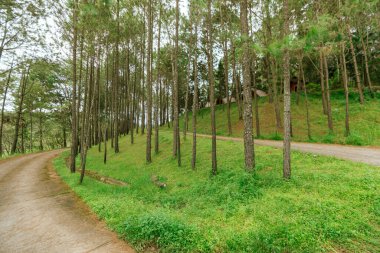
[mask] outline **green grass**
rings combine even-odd
[[[243,166],[243,144],[238,142],[218,141],[218,176],[211,176],[211,140],[199,138],[197,167],[196,171],[191,170],[191,140],[182,142],[182,167],[178,168],[176,160],[171,157],[171,133],[164,132],[160,134],[161,152],[157,155],[153,155],[153,163],[145,164],[145,136],[137,136],[135,145],[129,145],[129,138],[120,139],[120,154],[114,154],[111,149],[107,166],[102,163],[103,155],[94,148],[89,151],[88,169],[130,183],[130,188],[107,185],[86,177],[82,186],[78,184],[78,175],[71,175],[65,165],[64,159],[68,152],[55,160],[54,164],[59,174],[107,225],[141,252],[148,247],[158,247],[163,252],[329,252],[333,251],[346,252],[380,252],[380,177],[379,168],[363,164],[339,160],[334,158],[294,152],[292,158],[292,178],[289,182],[282,179],[282,151],[267,147],[256,147],[257,171],[253,174],[245,173]],[[167,183],[167,188],[160,189],[151,182],[152,175],[158,176],[160,180]]]
[[[351,134],[348,138],[344,136],[345,130],[345,105],[344,96],[341,91],[336,91],[331,93],[331,101],[334,133],[329,133],[327,125],[327,116],[322,113],[322,103],[319,95],[310,95],[309,102],[309,106],[311,122],[311,133],[313,139],[309,140],[307,135],[306,114],[304,99],[301,95],[300,104],[296,105],[294,93],[292,100],[293,140],[297,141],[327,143],[334,143],[354,145],[373,145],[380,146],[380,95],[378,99],[371,99],[368,95],[364,105],[359,104],[357,94],[351,94],[349,107],[350,115],[350,124]],[[259,110],[261,134],[260,138],[265,139],[282,139],[282,130],[278,131],[276,129],[274,111],[274,105],[267,102],[268,98],[260,98]],[[216,108],[216,127],[217,135],[228,135],[227,116],[227,112],[226,105],[218,105]],[[203,108],[199,112],[197,129],[199,133],[211,134],[210,121],[210,112],[209,108]],[[236,103],[232,103],[231,107],[232,137],[243,137],[243,121],[238,121],[238,112]],[[189,129],[191,129],[191,111],[189,115],[190,123]],[[183,117],[179,126],[183,127]],[[279,108],[283,109],[282,102]],[[281,111],[281,118],[284,116]]]

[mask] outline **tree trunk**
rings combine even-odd
[[[321,46],[320,51],[320,58],[319,56],[320,62],[320,66],[319,70],[320,76],[320,83],[322,95],[322,99],[323,113],[326,114],[327,114],[327,107],[326,96],[325,87],[324,80],[325,82],[324,71],[323,53],[322,50],[323,50]]]
[[[42,110],[40,107],[39,112],[39,149],[41,152],[44,148],[43,147],[43,136],[42,121]]]
[[[146,44],[145,43],[146,39],[145,22],[145,13],[144,16],[144,29],[143,33],[142,50],[142,83],[141,98],[142,102],[141,113],[141,134],[144,134],[145,132],[145,55],[146,47],[145,49]],[[145,7],[144,9],[144,14],[145,12]]]
[[[243,40],[243,55],[242,59],[243,75],[244,105],[244,143],[245,163],[245,167],[248,172],[252,172],[255,167],[254,140],[253,137],[252,107],[252,94],[251,90],[250,69],[250,53],[249,44],[248,21],[247,15],[248,7],[248,0],[241,0],[240,5],[241,32]]]
[[[194,171],[196,164],[196,142],[197,144],[196,135],[197,114],[198,104],[198,59],[197,48],[198,36],[197,31],[198,33],[198,27],[196,23],[195,28],[195,33],[192,35],[195,36],[193,44],[194,46],[193,55],[194,53],[194,60],[193,64],[194,74],[194,93],[192,111],[192,119],[193,133],[192,154],[192,160],[191,162],[192,168]]]
[[[103,163],[106,164],[107,160],[107,150],[108,132],[109,119],[108,106],[109,108],[108,101],[108,90],[109,70],[109,62],[108,55],[109,53],[108,48],[108,44],[107,42],[106,49],[106,60],[105,64],[106,78],[104,86],[104,111],[105,115],[104,124],[104,150]]]
[[[161,33],[161,23],[162,7],[160,3],[159,9],[158,28],[158,36],[157,57],[157,61],[156,65],[157,71],[156,95],[156,99],[155,118],[155,154],[159,154],[159,120],[161,100],[160,98],[161,96],[161,75],[159,66],[160,62],[160,53]]]
[[[228,41],[226,37],[226,35],[222,35],[223,60],[224,72],[223,74],[224,76],[225,95],[227,106],[227,119],[228,135],[232,135],[232,130],[230,112],[230,106],[229,85],[229,71],[228,50]],[[220,6],[221,24],[221,29],[222,27],[224,34],[226,31],[225,24],[222,10],[222,6],[221,4]],[[225,0],[223,0],[223,5],[226,5],[226,4]]]
[[[178,54],[179,46],[178,48],[179,30],[179,0],[176,0],[176,10],[175,16],[176,14],[175,31],[175,40],[174,61],[174,92],[173,94],[174,98],[174,102],[173,106],[174,112],[173,111],[174,117],[174,121],[175,125],[173,127],[173,131],[175,131],[175,137],[173,141],[175,142],[176,148],[176,153],[178,164],[178,166],[181,166],[180,140],[179,127],[179,91],[178,70]]]
[[[279,102],[278,89],[277,84],[278,80],[277,69],[275,61],[275,59],[272,59],[271,62],[272,78],[273,90],[274,108],[275,112],[276,128],[276,132],[280,129],[282,125],[281,122],[280,107]]]
[[[284,137],[283,160],[283,177],[286,179],[290,179],[291,175],[291,115],[291,100],[290,81],[289,58],[289,51],[287,47],[284,50],[283,62],[284,80]],[[288,4],[288,0],[284,0],[283,4],[284,18],[284,25],[283,29],[284,33],[284,37],[289,36],[289,21]]]
[[[307,127],[308,139],[310,140],[312,139],[311,134],[310,116],[309,113],[309,105],[307,91],[305,79],[303,67],[303,63],[302,56],[300,58],[300,68],[302,80],[303,87],[305,99],[306,118]]]
[[[256,74],[254,70],[255,66],[254,61],[254,59],[251,59],[251,70],[250,68],[251,74],[251,81],[254,92],[254,104],[255,116],[256,132],[256,136],[259,137],[260,137],[261,133],[260,132],[260,125],[259,108],[257,91]]]
[[[333,126],[331,109],[330,92],[329,84],[329,80],[328,65],[326,56],[324,52],[322,52],[322,55],[324,63],[324,67],[325,75],[324,73],[325,79],[325,83],[326,87],[325,93],[326,91],[326,103],[327,109],[328,123],[328,127],[331,134],[333,131]]]
[[[75,160],[77,153],[78,140],[77,125],[77,115],[78,117],[77,110],[77,91],[76,78],[77,72],[76,74],[77,50],[77,35],[78,31],[77,24],[78,15],[77,11],[78,5],[78,0],[75,0],[73,7],[73,45],[72,50],[73,56],[72,54],[73,59],[72,66],[72,81],[73,79],[71,114],[72,119],[71,132],[72,132],[71,137],[71,144],[70,165],[70,169],[71,173],[75,173],[76,168],[75,167]]]
[[[30,124],[30,140],[29,149],[32,154],[33,150],[33,114],[32,116],[33,111],[33,107],[29,109],[31,110],[29,112]]]
[[[341,43],[341,56],[342,74],[342,78],[344,86],[345,96],[345,135],[346,137],[350,135],[349,118],[349,92],[348,88],[347,71],[346,67],[345,50],[345,44],[343,43]]]
[[[187,65],[187,75],[186,82],[187,80],[186,87],[185,99],[185,103],[184,124],[183,134],[184,136],[184,140],[186,140],[186,137],[188,129],[188,108],[189,92],[190,74],[191,56],[191,49],[188,51],[190,51],[188,57],[189,57],[189,61]],[[190,30],[190,33],[190,34],[193,33]],[[191,23],[190,25],[190,29],[191,30]]]
[[[81,155],[81,173],[79,182],[80,184],[82,183],[84,178],[86,165],[87,151],[89,147],[90,135],[90,116],[93,106],[94,96],[93,85],[94,87],[93,76],[93,72],[94,58],[92,58],[91,69],[90,74],[90,78],[89,82],[86,83],[85,96],[84,110],[82,122],[82,128],[81,135],[84,137],[82,142]]]
[[[231,40],[232,54],[232,60],[233,78],[233,82],[235,86],[236,99],[238,111],[239,118],[237,119],[241,120],[243,118],[242,107],[240,90],[239,85],[240,87],[240,81],[239,83],[236,69],[236,58],[235,47],[232,41]]]
[[[364,103],[364,99],[362,87],[360,79],[360,76],[357,63],[354,47],[352,39],[352,35],[350,29],[350,27],[347,23],[347,30],[349,41],[351,53],[353,61],[355,75],[355,79],[357,86],[359,94],[360,102],[362,104]]]
[[[149,0],[148,7],[148,44],[147,67],[147,75],[148,79],[147,86],[147,122],[147,129],[146,152],[146,161],[147,163],[151,163],[152,159],[151,158],[151,148],[152,126],[152,73],[151,68],[152,52],[153,28],[152,17],[153,13],[152,12],[152,0]]]
[[[119,4],[120,6],[120,0],[117,0],[117,32],[115,49],[116,53],[115,60],[115,98],[114,96],[115,107],[114,118],[115,116],[114,129],[114,149],[115,153],[119,153],[119,112],[120,114],[119,105],[120,104],[119,97],[120,99],[119,92],[119,42],[120,26],[119,13],[120,9]]]
[[[17,117],[16,115],[15,133],[13,143],[12,142],[11,154],[13,154],[16,152],[18,139],[20,123],[21,118],[23,109],[23,106],[27,81],[29,74],[30,66],[28,66],[26,73],[24,72],[21,78],[20,83],[20,92],[19,90],[20,101],[18,106]]]
[[[367,48],[365,44],[362,35],[361,37],[361,43],[363,51],[365,67],[365,71],[366,77],[368,84],[371,95],[374,96],[374,92],[373,89],[370,75],[369,70],[368,59],[367,52]]]
[[[3,135],[4,117],[5,104],[6,100],[8,91],[10,84],[11,76],[13,69],[13,62],[12,62],[10,70],[9,70],[7,79],[3,96],[3,98],[1,110],[1,114],[0,131],[0,157],[2,157],[4,152],[3,147]]]
[[[207,40],[208,47],[207,51],[208,51],[207,57],[208,61],[208,74],[210,94],[211,116],[211,121],[212,143],[212,174],[215,175],[217,174],[217,169],[216,146],[216,134],[215,111],[215,95],[214,84],[213,61],[213,46],[212,27],[212,23],[211,4],[212,0],[208,0],[207,24]]]

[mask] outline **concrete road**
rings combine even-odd
[[[46,252],[71,252],[134,252],[134,250],[123,241],[117,238],[116,234],[107,230],[104,224],[97,219],[89,210],[87,206],[60,180],[51,166],[51,160],[62,151],[52,151],[43,153],[22,156],[0,161],[0,252],[8,253],[15,252],[41,253]]]
[[[308,143],[296,142],[292,142],[291,145],[292,150],[295,150],[303,152],[312,153],[320,155],[333,156],[339,158],[353,161],[366,163],[371,165],[380,166],[380,148],[376,147],[366,147],[331,144]],[[283,148],[283,141],[279,141],[267,140],[256,139],[255,142],[256,145],[269,146],[277,148]],[[217,136],[217,140],[226,140],[242,142],[244,140],[241,138],[230,137],[222,136]],[[197,136],[207,138],[211,138],[211,135],[197,134]]]

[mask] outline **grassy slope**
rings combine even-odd
[[[320,97],[316,96],[311,96],[309,101],[311,124],[312,142],[335,143],[357,145],[375,145],[380,146],[380,99],[368,99],[364,105],[360,105],[356,100],[355,94],[352,94],[350,106],[350,117],[351,137],[344,137],[345,125],[345,101],[341,92],[332,92],[332,109],[334,129],[334,134],[328,134],[327,120],[327,116],[322,113],[322,105]],[[261,138],[266,139],[282,139],[282,130],[276,134],[276,130],[274,112],[274,105],[267,102],[267,98],[260,98],[259,110],[261,130]],[[306,111],[304,101],[302,96],[298,107],[295,102],[295,95],[293,94],[292,110],[294,141],[310,141],[307,136],[306,115]],[[217,135],[228,135],[227,119],[225,105],[218,105],[216,111]],[[210,112],[208,107],[199,111],[198,124],[198,131],[201,133],[210,134]],[[237,103],[233,103],[231,109],[232,131],[232,135],[236,137],[241,137],[243,132],[243,121],[238,121]],[[191,112],[189,117],[190,121],[189,130],[191,130]],[[279,108],[283,109],[282,102]],[[181,118],[181,127],[183,127],[183,123]]]
[[[127,144],[129,139],[121,138],[120,154],[114,154],[111,149],[107,166],[103,165],[101,154],[94,148],[89,151],[88,168],[98,172],[130,183],[130,187],[122,188],[103,184],[86,177],[83,185],[78,185],[78,175],[71,175],[66,168],[63,156],[56,159],[54,163],[60,175],[90,206],[110,227],[140,250],[149,245],[157,245],[165,252],[194,251],[215,252],[306,252],[327,251],[380,252],[380,197],[379,193],[380,175],[378,168],[358,163],[294,152],[293,157],[293,177],[288,183],[281,178],[282,151],[266,147],[258,147],[256,151],[257,163],[257,173],[251,174],[244,173],[243,164],[243,144],[226,141],[218,141],[218,161],[219,175],[210,177],[210,139],[199,139],[197,171],[192,171],[190,167],[191,151],[191,140],[183,142],[183,166],[179,169],[171,155],[171,133],[161,133],[161,154],[153,156],[153,164],[145,164],[145,136],[138,136],[134,145]],[[158,189],[151,181],[151,175],[156,175],[169,186],[165,189]]]

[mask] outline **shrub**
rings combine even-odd
[[[196,227],[186,224],[179,220],[162,213],[145,213],[145,214],[133,216],[127,219],[124,223],[122,231],[125,235],[127,240],[142,249],[153,244],[159,247],[162,251],[171,252],[185,252],[200,251],[203,247],[207,252],[207,245],[198,231]]]
[[[345,143],[349,145],[356,145],[360,146],[364,145],[364,141],[363,140],[359,135],[353,133],[351,134],[347,137],[346,138]]]
[[[334,141],[335,139],[335,135],[331,133],[328,134],[324,136],[323,135],[322,142],[323,143],[328,143],[330,144],[336,142]]]

